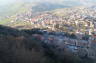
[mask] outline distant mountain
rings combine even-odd
[[[34,12],[38,12],[47,11],[54,10],[60,8],[68,8],[71,7],[66,5],[65,7],[65,5],[55,4],[49,3],[45,2],[47,3],[40,3],[33,7],[32,8]]]

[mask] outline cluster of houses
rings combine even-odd
[[[51,11],[47,12],[44,12],[35,14],[31,12],[28,12],[20,14],[18,15],[17,13],[16,19],[13,21],[12,19],[12,24],[13,22],[15,23],[17,21],[23,21],[26,25],[26,23],[30,23],[33,28],[43,28],[41,29],[45,28],[55,31],[60,30],[60,31],[76,33],[82,34],[86,34],[86,33],[90,35],[92,35],[92,32],[96,31],[96,21],[95,23],[96,19],[96,14],[95,16],[96,11],[96,10],[95,10],[84,8],[80,7],[82,8],[73,8],[65,10],[63,9],[62,11],[64,12],[62,12],[58,10],[59,11],[50,12]],[[53,13],[56,13],[54,12],[59,12],[59,14],[64,14],[63,16],[59,16]]]
[[[87,10],[86,12],[82,11],[82,13],[78,13],[76,9],[76,12],[69,13],[66,15],[70,17],[63,16],[61,17],[62,16],[57,16],[51,13],[47,13],[47,12],[45,13],[30,19],[29,21],[35,29],[36,28],[43,28],[41,29],[45,28],[50,29],[53,31],[57,31],[59,28],[60,30],[60,31],[56,33],[59,34],[57,33],[62,33],[58,35],[60,36],[56,35],[52,35],[46,34],[42,36],[43,35],[32,35],[38,38],[48,44],[52,44],[51,45],[53,44],[57,46],[59,47],[57,48],[67,48],[72,51],[72,52],[78,54],[76,55],[86,56],[86,55],[93,58],[96,57],[96,50],[92,49],[94,44],[95,46],[96,44],[96,27],[95,16],[94,18],[92,14],[96,13],[96,10],[95,12],[91,14],[89,13],[89,14],[87,17],[86,14],[84,15],[82,14],[86,13],[90,12]],[[61,27],[66,27],[68,31],[69,32],[73,30],[75,30],[71,33],[73,33],[77,36],[75,37],[79,37],[77,39],[73,39],[69,37],[63,36],[62,32],[64,31],[65,32],[64,30],[62,31],[63,28]],[[83,40],[82,37],[86,35],[89,35],[90,36],[88,40]],[[57,32],[55,32],[53,32],[55,33]]]
[[[76,55],[82,56],[82,57],[87,55],[87,57],[94,58],[96,58],[96,52],[95,54],[96,50],[94,50],[93,47],[96,49],[95,46],[96,48],[96,43],[91,40],[93,39],[85,40],[77,38],[78,39],[76,39],[66,36],[66,33],[62,32],[49,32],[44,30],[40,30],[40,32],[44,33],[42,34],[32,34],[32,36],[40,40],[49,45],[52,45],[56,47],[60,50],[62,50],[66,49]],[[92,38],[91,35],[90,38]]]

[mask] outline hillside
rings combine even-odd
[[[1,6],[0,9],[0,24],[5,24],[11,21],[16,19],[17,17],[17,15],[27,12],[31,11],[31,7],[35,5],[33,4],[21,2],[19,3],[18,1],[17,3],[9,4],[6,6]]]
[[[67,4],[69,5],[64,4],[66,5],[61,4],[57,4],[49,2],[24,2],[26,1],[18,2],[18,1],[12,4],[8,4],[4,6],[0,6],[0,24],[5,24],[6,26],[6,24],[11,22],[9,21],[13,21],[18,18],[18,15],[22,15],[28,13],[26,12],[31,12],[32,16],[29,17],[36,16],[36,15],[46,12],[47,11],[51,12],[50,11],[63,8],[70,8],[75,5],[71,5]],[[48,4],[45,4],[46,3]],[[13,18],[12,19],[12,17],[13,17]]]
[[[0,53],[1,51],[0,56],[0,63],[33,63],[31,62],[38,63],[51,63],[49,62],[54,63],[93,63],[93,60],[89,58],[85,57],[87,58],[83,59],[81,57],[73,55],[72,53],[65,49],[62,50],[54,44],[49,44],[41,40],[42,38],[39,37],[44,35],[42,33],[40,30],[40,29],[24,30],[19,30],[4,26],[0,26]]]
[[[94,6],[90,7],[86,7],[80,6],[81,7],[66,8],[59,9],[47,11],[37,12],[37,10],[35,14],[34,10],[33,8],[33,12],[29,11],[21,14],[18,14],[14,17],[12,17],[12,20],[8,20],[11,22],[7,22],[6,25],[14,28],[24,29],[28,28],[27,29],[35,28],[46,29],[56,31],[61,31],[75,33],[79,32],[84,33],[88,31],[86,30],[90,30],[90,32],[94,32],[95,30],[95,25],[96,17],[95,12],[96,14],[95,8]],[[38,10],[38,7],[34,7],[37,8]],[[10,16],[9,18],[11,18]]]

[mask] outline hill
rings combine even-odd
[[[71,53],[69,52],[65,49],[61,51],[56,46],[51,44],[52,45],[44,43],[40,38],[39,40],[37,36],[37,39],[36,36],[33,34],[39,34],[39,36],[41,35],[42,37],[42,35],[39,30],[40,29],[26,30],[19,30],[4,26],[0,26],[0,53],[1,51],[0,56],[0,63],[33,63],[31,62],[38,63],[46,63],[44,62],[51,63],[49,62],[54,63],[92,63],[93,60],[89,59],[85,58],[87,59],[81,59],[80,57],[76,56],[75,56]],[[17,35],[14,35],[15,34]]]

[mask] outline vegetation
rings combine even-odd
[[[54,44],[50,45],[49,45],[38,39],[33,37],[33,36],[30,35],[35,34],[41,34],[41,35],[43,34],[39,32],[38,29],[28,30],[19,30],[11,28],[4,26],[0,26],[0,63],[93,63],[92,60],[88,59],[90,60],[86,59],[81,59],[80,57],[76,56],[75,56],[71,53],[69,52],[65,49],[62,50],[57,48]],[[73,33],[71,36],[74,36],[75,37]]]

